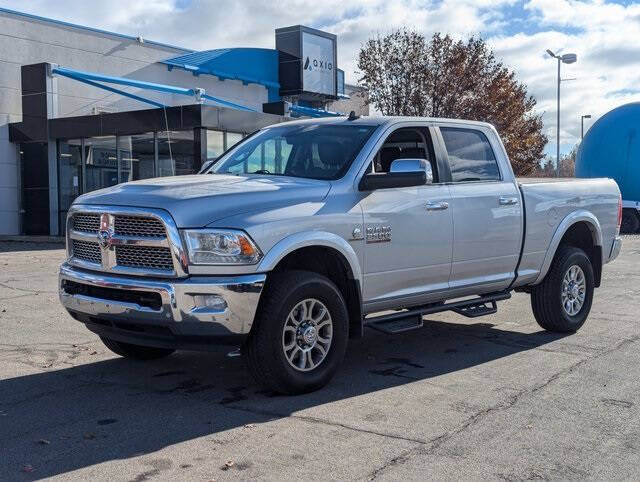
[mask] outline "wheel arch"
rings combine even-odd
[[[603,252],[602,247],[603,243],[601,226],[595,215],[588,211],[581,210],[572,212],[564,218],[558,226],[552,238],[546,254],[538,277],[533,284],[536,285],[543,281],[543,280],[548,273],[558,249],[561,245],[570,245],[578,247],[582,249],[586,252],[590,259],[594,270],[595,282],[597,288],[600,284],[603,261]]]
[[[265,256],[259,266],[259,271],[270,273],[291,269],[311,271],[322,275],[330,279],[340,290],[345,300],[349,316],[349,330],[351,338],[358,338],[362,336],[362,302],[361,287],[362,275],[357,254],[349,244],[342,238],[332,233],[322,232],[311,232],[309,233],[299,233],[286,237],[274,246]],[[267,273],[267,284],[270,277]]]

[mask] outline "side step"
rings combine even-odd
[[[418,315],[414,315],[392,320],[382,320],[368,324],[367,326],[378,331],[388,334],[395,334],[421,328],[424,325],[422,317]]]
[[[491,301],[491,302],[479,304],[475,304],[464,307],[452,308],[452,311],[466,317],[473,318],[493,314],[497,312],[497,306],[495,301]]]
[[[512,294],[508,291],[489,294],[475,298],[447,303],[435,303],[364,319],[363,326],[371,328],[384,333],[391,334],[400,333],[420,328],[424,325],[422,316],[447,311],[453,311],[464,316],[471,318],[492,314],[497,312],[497,301],[509,299]]]

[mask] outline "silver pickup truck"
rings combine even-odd
[[[307,392],[323,386],[334,375],[346,351],[349,338],[360,337],[366,327],[392,334],[422,327],[424,315],[451,310],[469,318],[496,313],[496,301],[507,299],[513,290],[530,293],[533,313],[541,328],[570,333],[580,328],[589,314],[595,288],[600,285],[603,266],[620,252],[621,195],[615,182],[608,179],[574,180],[516,180],[497,131],[489,124],[468,121],[421,118],[359,118],[351,117],[289,122],[259,130],[229,150],[203,174],[130,182],[79,197],[67,217],[67,259],[60,269],[60,300],[72,317],[85,324],[115,353],[140,360],[165,357],[177,349],[205,350],[220,343],[237,344],[257,381],[282,394]]]

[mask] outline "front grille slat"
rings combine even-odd
[[[147,237],[165,237],[166,233],[164,225],[160,220],[154,218],[135,216],[117,215],[115,218],[114,230],[115,234],[124,236]]]
[[[98,233],[100,226],[100,218],[99,214],[87,213],[79,213],[74,215],[73,220],[73,229],[81,232]]]
[[[149,268],[163,270],[173,270],[173,263],[170,249],[164,247],[130,246],[116,246],[116,262],[118,266],[122,266],[140,268]]]
[[[97,242],[95,243],[77,240],[72,240],[73,256],[78,259],[95,263],[101,264],[101,251],[99,246]]]

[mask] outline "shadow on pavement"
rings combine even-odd
[[[0,478],[42,478],[62,474],[111,460],[125,459],[157,451],[165,447],[201,437],[216,438],[229,437],[224,432],[237,427],[281,418],[305,409],[435,377],[482,364],[547,344],[564,336],[545,332],[526,334],[501,330],[485,323],[465,324],[426,321],[422,330],[389,337],[375,332],[367,332],[364,339],[352,342],[339,374],[326,388],[309,395],[286,397],[261,391],[249,376],[239,358],[227,359],[223,353],[202,353],[180,352],[162,361],[138,362],[117,358],[13,378],[0,381],[0,444],[3,454],[0,460]],[[34,466],[33,473],[20,473],[25,463]],[[24,359],[30,355],[25,347]]]

